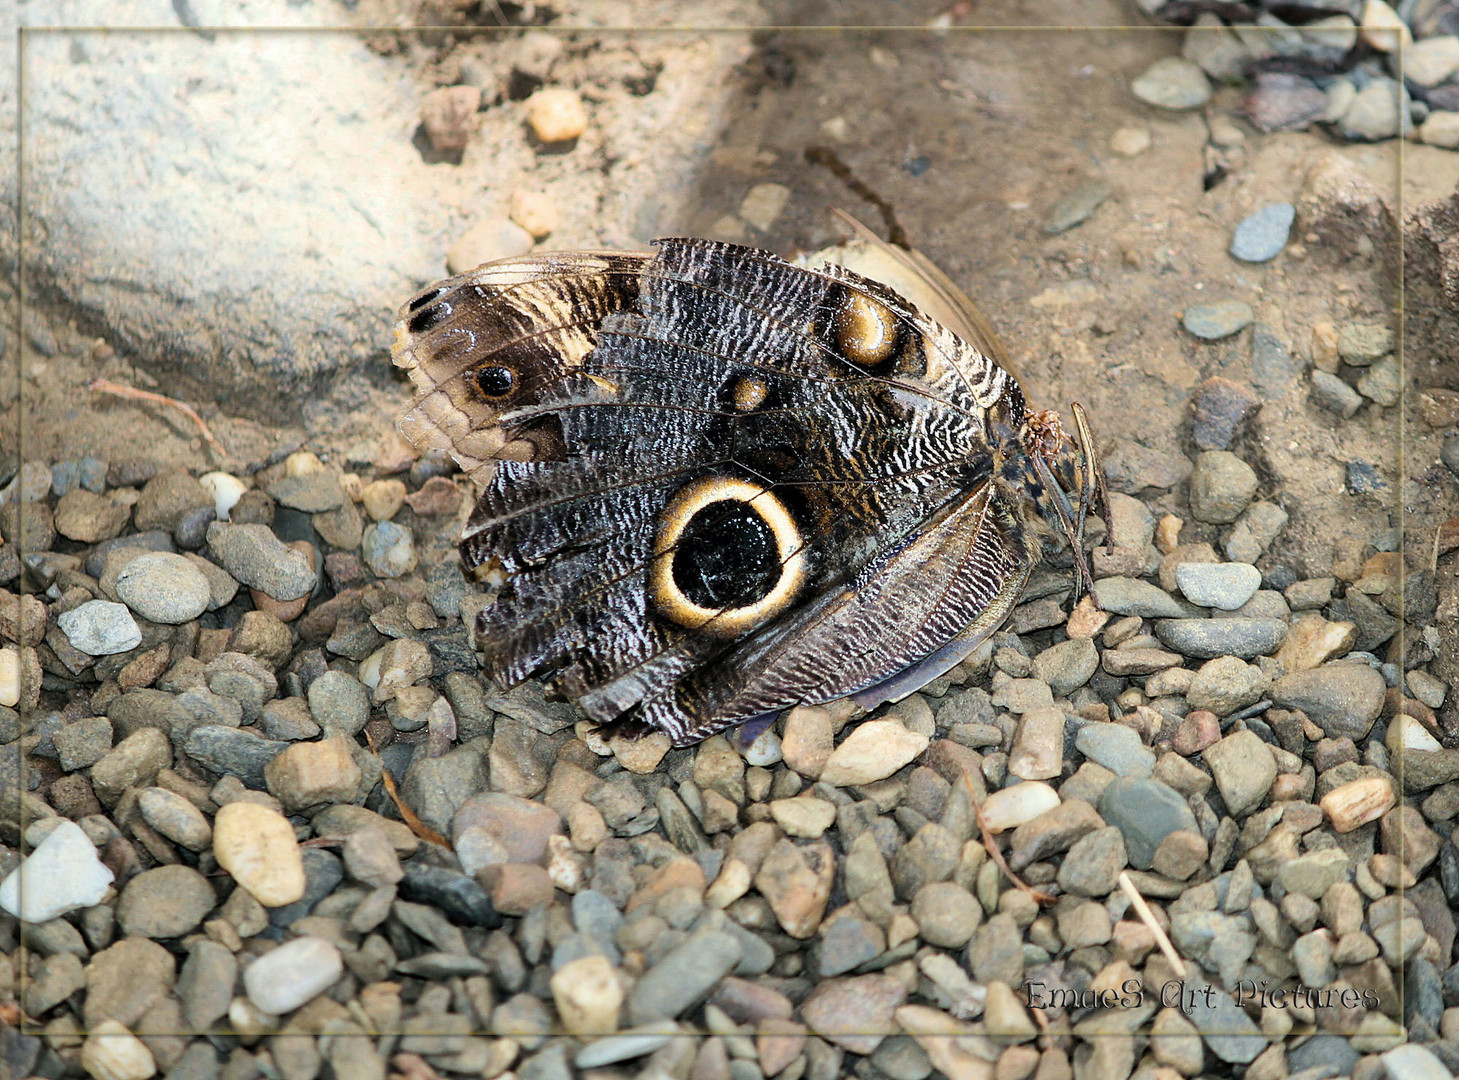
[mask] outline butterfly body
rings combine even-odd
[[[423,291],[403,309],[394,356],[421,392],[401,427],[421,445],[448,448],[483,488],[460,545],[465,565],[501,583],[474,630],[485,668],[504,687],[535,677],[576,702],[590,718],[632,732],[663,731],[679,746],[781,709],[854,695],[865,705],[910,691],[954,664],[1002,623],[1023,591],[1050,521],[1081,532],[1097,469],[1067,451],[1053,414],[1030,413],[1015,377],[986,353],[924,315],[893,290],[836,265],[804,270],[765,252],[701,240],[666,240],[655,254],[566,252],[491,264]],[[1075,511],[1063,488],[1082,486]]]

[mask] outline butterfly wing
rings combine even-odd
[[[474,354],[494,367],[543,337],[526,326],[496,332],[506,344],[483,349],[501,303],[494,283],[519,272],[518,263],[477,271],[491,287],[467,281],[407,309],[398,356],[431,357],[434,432],[458,428],[549,451],[500,462],[486,486],[460,547],[467,565],[500,564],[508,580],[477,626],[485,666],[502,685],[542,676],[600,721],[627,720],[689,742],[763,712],[868,688],[925,657],[987,612],[1006,612],[1038,554],[1022,532],[1017,495],[991,478],[987,412],[995,408],[1021,417],[1022,396],[1008,373],[912,309],[896,294],[841,268],[805,271],[764,252],[701,241],[670,240],[649,260],[601,264],[618,278],[609,288],[589,284],[600,267],[571,261],[555,292],[597,297],[598,324],[570,304],[548,303],[553,340],[573,343],[572,356],[533,367],[557,372],[502,408],[458,418],[451,391],[470,398],[472,361],[443,362],[449,350],[433,337],[462,319]]]

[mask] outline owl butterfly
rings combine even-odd
[[[960,662],[1001,625],[1019,600],[1050,530],[1073,549],[1078,587],[1092,584],[1083,551],[1085,518],[1104,497],[1102,476],[1082,408],[1073,406],[1080,445],[1065,436],[1056,413],[1031,411],[984,318],[929,261],[862,233],[852,248],[918,296],[921,309],[888,286],[834,262],[808,270],[760,250],[695,239],[663,239],[654,253],[548,252],[492,263],[431,286],[402,308],[392,357],[420,391],[400,427],[420,448],[446,448],[482,489],[459,546],[465,566],[498,590],[474,626],[484,669],[504,689],[536,676],[601,724],[629,735],[661,731],[682,747],[738,724],[757,732],[784,709],[847,697],[868,708],[906,695]]]

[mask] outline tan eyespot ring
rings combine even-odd
[[[805,581],[806,563],[800,531],[784,503],[766,488],[734,477],[707,477],[688,484],[675,495],[659,520],[649,572],[648,591],[651,600],[662,616],[682,626],[718,637],[733,637],[780,613],[791,603]],[[677,543],[695,516],[709,505],[726,501],[747,503],[774,537],[781,574],[772,589],[758,601],[738,608],[713,608],[700,605],[686,596],[675,579],[673,569]]]
[[[845,357],[853,362],[866,367],[875,367],[884,363],[892,357],[896,350],[899,334],[899,326],[895,315],[886,305],[862,293],[850,292],[834,316],[833,327],[836,343]]]

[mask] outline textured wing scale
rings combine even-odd
[[[1037,556],[1017,494],[991,475],[985,412],[995,405],[1016,423],[1024,407],[1017,384],[996,364],[916,312],[897,294],[838,266],[802,271],[767,253],[701,241],[665,241],[656,257],[605,253],[554,255],[486,266],[422,293],[403,312],[394,356],[421,391],[401,428],[424,446],[445,446],[486,487],[461,544],[468,566],[500,565],[508,584],[479,618],[478,639],[488,671],[503,685],[543,676],[597,719],[662,730],[683,744],[762,713],[869,689],[948,643],[991,633],[1011,608]],[[729,636],[658,618],[650,598],[649,571],[663,507],[688,483],[723,475],[754,483],[795,510],[808,575],[796,604],[772,620]],[[832,328],[848,301],[891,313],[900,343],[895,365],[873,371],[845,355]],[[484,366],[501,366],[519,374],[510,403],[483,399],[474,380]],[[734,396],[747,385],[755,391],[751,409]]]

